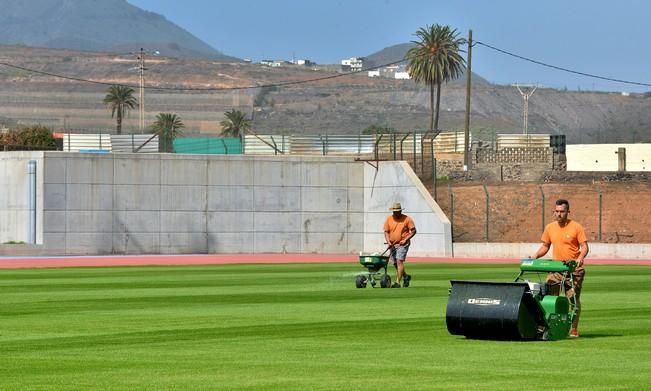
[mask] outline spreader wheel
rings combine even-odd
[[[366,276],[362,275],[358,275],[356,278],[356,287],[359,288],[365,288],[367,284],[367,280]]]

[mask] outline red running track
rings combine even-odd
[[[202,254],[200,255],[130,255],[108,256],[26,257],[0,257],[0,269],[33,268],[123,266],[178,265],[210,265],[233,264],[270,264],[293,263],[357,263],[359,258],[355,255],[318,254],[230,254],[208,255]],[[496,258],[446,258],[424,257],[409,257],[407,262],[414,263],[500,264],[518,264],[520,259]],[[595,259],[589,259],[585,262],[589,265],[642,265],[651,266],[651,260]]]

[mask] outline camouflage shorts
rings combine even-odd
[[[568,297],[572,297],[575,293],[578,297],[581,291],[585,273],[585,269],[580,269],[582,270],[577,270],[572,273],[572,279],[574,287],[572,292],[572,286],[568,277],[565,281],[565,288]],[[560,290],[560,285],[563,280],[563,273],[553,272],[548,274],[546,281],[546,283],[550,285],[551,291],[553,294],[557,294]]]

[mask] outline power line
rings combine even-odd
[[[614,82],[620,83],[640,86],[651,87],[651,83],[646,83],[606,77],[588,73],[577,71],[562,67],[549,64],[539,61],[523,56],[507,51],[479,41],[474,41],[475,44],[481,45],[498,52],[526,61],[539,65],[569,73],[575,74],[587,77]]]
[[[399,64],[408,60],[404,58],[399,60],[372,67],[367,68],[360,70],[339,74],[304,80],[300,80],[277,83],[256,85],[255,86],[235,87],[196,88],[192,87],[165,87],[145,86],[144,89],[159,90],[184,91],[230,91],[263,88],[269,88],[310,83],[342,77],[377,69],[384,67]],[[58,78],[74,81],[110,86],[114,85],[118,85],[131,88],[141,88],[137,85],[117,83],[110,83],[57,74],[33,69],[3,62],[0,62],[0,65],[33,73]]]

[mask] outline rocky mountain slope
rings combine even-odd
[[[124,0],[0,0],[0,44],[21,45],[50,48],[61,48],[94,51],[129,52],[144,48],[157,51],[166,56],[180,56],[201,57],[219,60],[235,61],[236,59],[225,55],[165,18],[164,16],[135,7]]]

